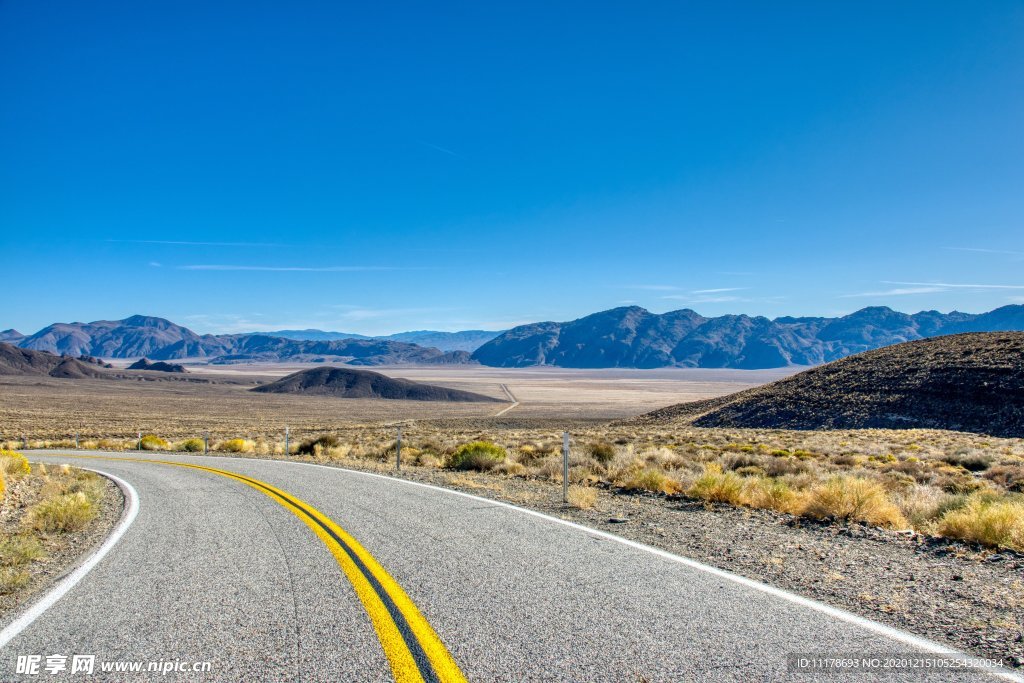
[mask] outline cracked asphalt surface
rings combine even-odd
[[[787,600],[585,531],[484,501],[367,474],[286,462],[198,456],[123,454],[215,467],[262,480],[310,503],[355,537],[404,589],[436,631],[469,681],[811,681],[820,677],[787,671],[786,654],[907,654],[921,651],[890,637]],[[138,517],[117,545],[77,586],[0,651],[0,680],[389,681],[393,676],[368,616],[334,557],[302,521],[271,499],[234,480],[198,470],[117,459],[117,454],[74,459],[54,452],[30,452],[32,461],[73,464],[115,474],[133,485],[141,498]],[[212,662],[210,673],[55,675],[18,676],[15,671],[17,655],[94,654],[99,660]],[[995,680],[977,672],[856,674],[857,681]]]

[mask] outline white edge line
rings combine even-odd
[[[100,547],[74,570],[60,581],[40,599],[0,632],[0,648],[4,647],[71,590],[78,583],[98,564],[117,543],[134,521],[139,511],[139,497],[134,488],[127,482],[109,473],[100,470],[76,466],[77,468],[94,472],[110,479],[121,489],[126,499],[127,504],[118,524]]]
[[[1001,668],[992,668],[981,658],[860,616],[853,613],[698,561],[596,529],[512,504],[438,486],[387,475],[313,463],[263,458],[227,457],[185,454],[183,455],[205,459],[241,460],[262,463],[276,463],[320,468],[374,478],[432,490],[512,510],[570,528],[633,548],[772,596],[802,607],[824,614],[874,633],[934,654],[963,658],[971,669],[1006,680],[1024,683],[1024,677]],[[94,556],[97,563],[113,543],[109,541]],[[2,637],[8,632],[6,628],[0,635],[0,648],[7,643]],[[126,486],[134,492],[128,484],[110,475],[105,475]]]
[[[594,536],[622,544],[715,576],[827,615],[875,633],[934,654],[946,655],[964,659],[970,668],[1002,679],[1024,683],[1024,678],[1014,673],[987,665],[984,659],[874,621],[812,599],[682,556],[609,533],[512,504],[437,486],[386,475],[312,463],[250,458],[237,458],[258,462],[280,462],[293,465],[302,465],[342,471],[358,475],[377,478],[438,491],[505,508],[588,533]]]

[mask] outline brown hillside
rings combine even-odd
[[[94,364],[84,362],[74,358],[58,356],[48,353],[18,348],[8,344],[0,343],[0,375],[41,376],[50,376],[60,378],[80,378],[107,377],[101,368]]]
[[[406,400],[460,402],[497,402],[498,400],[484,395],[389,377],[375,372],[345,368],[332,368],[322,367],[294,373],[272,383],[256,387],[252,391],[264,393],[285,393],[330,396],[345,398],[372,398]]]
[[[1024,333],[1016,332],[962,334],[904,343],[848,357],[771,384],[716,399],[675,405],[636,418],[631,422],[646,424],[690,424],[703,427],[801,429],[926,428],[973,432],[1008,437],[1024,437]]]

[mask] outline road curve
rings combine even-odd
[[[254,480],[311,509],[345,533],[395,582],[450,654],[459,674],[471,681],[739,681],[817,680],[813,676],[786,671],[787,653],[874,655],[923,652],[893,634],[844,620],[800,602],[601,535],[504,506],[383,477],[285,462],[195,456],[72,456],[37,451],[30,459],[51,463],[70,462],[119,476],[137,489],[141,504],[136,520],[109,554],[63,597],[0,651],[0,680],[388,681],[400,676],[358,585],[323,535],[278,496],[250,483]],[[209,673],[54,675],[18,676],[15,670],[18,655],[91,654],[99,661],[210,662]],[[930,674],[882,674],[877,681],[993,680],[976,672]],[[198,467],[167,465],[143,460],[161,460]]]

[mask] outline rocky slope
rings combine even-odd
[[[74,358],[58,356],[48,353],[19,348],[0,342],[0,375],[15,376],[48,376],[60,378],[103,378],[109,375],[95,363]]]
[[[646,424],[689,424],[704,427],[808,429],[894,428],[926,428],[974,432],[1005,437],[1024,437],[1024,333],[1016,332],[958,334],[900,344],[845,358],[771,384],[720,398],[675,405],[635,418],[635,422]]]

